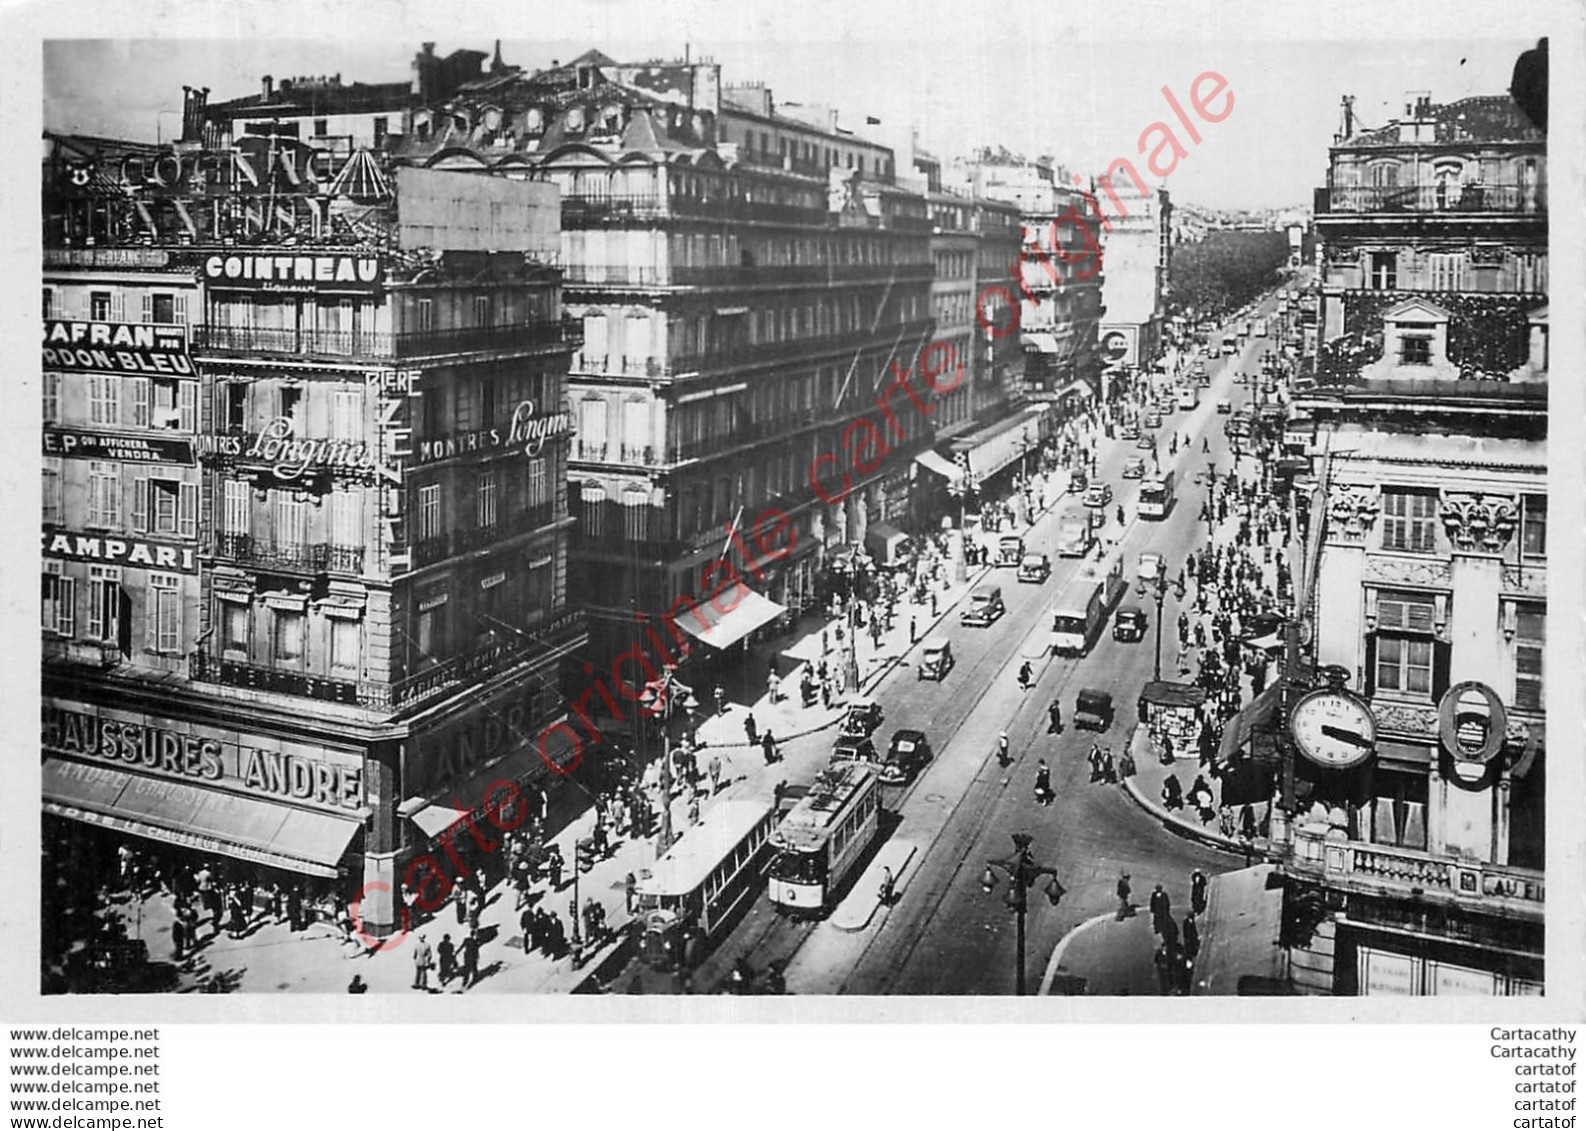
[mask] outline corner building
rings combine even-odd
[[[1347,770],[1298,762],[1289,915],[1316,933],[1293,957],[1294,980],[1304,989],[1354,994],[1532,994],[1543,982],[1548,582],[1547,537],[1547,227],[1545,138],[1506,96],[1436,105],[1423,96],[1382,130],[1356,132],[1346,99],[1344,125],[1331,152],[1328,187],[1317,191],[1316,228],[1322,242],[1321,345],[1297,386],[1295,408],[1314,419],[1314,602],[1315,662],[1338,667],[1375,719],[1376,740],[1369,757]]]
[[[524,799],[501,816],[509,821],[580,754],[561,720],[561,667],[586,637],[567,601],[566,370],[578,333],[562,321],[555,189],[389,166],[370,148],[322,149],[284,135],[257,133],[206,146],[202,92],[190,92],[183,140],[160,151],[54,137],[45,170],[45,453],[45,531],[44,805],[49,814],[158,845],[184,863],[210,857],[267,881],[304,884],[326,909],[362,894],[361,919],[374,935],[400,927],[400,887],[413,861],[429,855],[441,867],[419,871],[431,901],[471,838],[460,823],[512,796],[485,796],[492,781],[510,782]],[[133,343],[52,351],[54,337]]]

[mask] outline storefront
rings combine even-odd
[[[370,814],[366,760],[358,750],[290,739],[282,735],[230,730],[194,721],[63,699],[45,698],[42,715],[43,809],[48,814],[208,856],[221,857],[283,873],[274,879],[313,877],[340,891],[354,884],[362,872],[363,832]]]

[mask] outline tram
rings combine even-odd
[[[862,859],[875,839],[879,825],[879,773],[876,766],[859,762],[840,762],[818,775],[808,794],[790,811],[772,837],[773,855],[769,885],[770,898],[782,910],[816,915],[829,909],[833,894]]]

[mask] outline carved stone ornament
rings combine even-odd
[[[1539,597],[1546,596],[1546,566],[1516,565],[1506,563],[1503,567],[1502,576],[1502,588],[1504,592]]]
[[[1446,533],[1456,548],[1467,552],[1502,553],[1518,525],[1519,507],[1517,498],[1510,496],[1444,492],[1440,510]]]
[[[1385,703],[1380,699],[1373,699],[1371,706],[1373,715],[1376,720],[1379,732],[1388,731],[1423,737],[1432,737],[1437,735],[1439,727],[1438,709],[1433,705],[1421,706],[1396,703]]]
[[[1363,579],[1369,582],[1432,588],[1446,588],[1452,585],[1451,563],[1444,559],[1367,554],[1363,567]]]
[[[1334,538],[1342,540],[1362,540],[1376,521],[1381,509],[1380,489],[1373,487],[1359,487],[1348,485],[1336,485],[1330,493],[1329,504],[1330,532]]]

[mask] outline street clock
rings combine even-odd
[[[1300,753],[1316,764],[1332,769],[1349,769],[1365,761],[1373,752],[1376,735],[1376,724],[1367,702],[1348,692],[1334,687],[1307,692],[1292,708],[1289,723],[1290,733]]]

